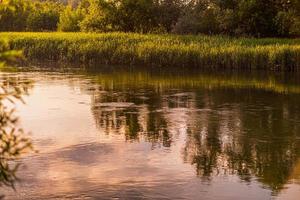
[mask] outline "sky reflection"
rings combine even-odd
[[[207,199],[268,199],[273,198],[293,199],[298,192],[300,157],[299,147],[300,110],[298,89],[294,83],[289,84],[277,77],[271,77],[273,86],[262,84],[258,76],[254,85],[245,84],[255,80],[247,81],[234,75],[226,78],[212,79],[206,75],[199,75],[199,79],[192,76],[189,81],[178,76],[171,79],[160,75],[124,73],[122,77],[115,74],[67,75],[56,73],[27,73],[28,78],[34,81],[34,87],[29,96],[25,98],[26,105],[18,104],[18,111],[22,127],[32,133],[33,144],[40,152],[24,158],[25,167],[20,170],[22,181],[17,187],[17,193],[9,190],[4,191],[8,199],[13,198],[25,199],[36,198],[61,198],[72,199],[119,198],[138,199],[142,198]]]

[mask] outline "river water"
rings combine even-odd
[[[18,127],[21,127],[32,140],[34,151],[22,155],[20,159],[8,162],[21,164],[16,173],[18,178],[13,185],[15,189],[1,184],[0,193],[6,199],[203,199],[222,199],[300,199],[300,75],[294,74],[251,72],[244,73],[234,72],[202,72],[182,73],[154,72],[142,70],[106,70],[101,72],[90,70],[61,70],[35,69],[28,71],[0,72],[1,81],[9,79],[14,80],[15,84],[28,83],[28,94],[22,95],[25,103],[17,102],[15,114],[19,119]]]

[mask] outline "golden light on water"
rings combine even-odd
[[[19,126],[26,130],[30,131],[33,144],[38,153],[32,153],[24,157],[18,175],[23,180],[16,185],[17,192],[7,189],[4,193],[7,198],[60,198],[116,198],[120,197],[133,198],[148,198],[179,197],[191,199],[199,195],[205,198],[230,198],[234,191],[240,191],[236,196],[243,198],[267,198],[273,195],[283,199],[293,191],[297,193],[299,176],[297,174],[299,153],[297,149],[300,117],[298,113],[299,107],[297,103],[298,95],[293,94],[294,101],[290,101],[289,96],[274,90],[273,92],[255,89],[223,87],[217,88],[181,85],[171,87],[159,84],[161,88],[151,82],[142,85],[129,83],[113,84],[114,78],[98,83],[98,77],[77,75],[63,75],[54,73],[41,76],[29,72],[26,78],[34,81],[29,95],[24,97],[25,104],[17,103],[17,114],[20,118]]]

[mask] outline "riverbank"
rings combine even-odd
[[[128,33],[108,33],[98,34],[76,33],[0,33],[0,38],[7,38],[11,49],[22,49],[27,60],[33,60],[63,62],[79,63],[87,65],[103,64],[116,65],[144,65],[156,67],[165,67],[203,68],[216,69],[220,68],[231,69],[261,69],[291,71],[300,69],[300,39],[274,39],[232,38],[221,36],[202,36],[154,35],[147,35]]]

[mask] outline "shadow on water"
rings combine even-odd
[[[91,87],[83,89],[92,94],[92,104],[91,108],[98,128],[108,134],[123,134],[126,141],[137,141],[144,140],[152,143],[153,148],[158,147],[171,147],[181,134],[185,136],[185,142],[182,152],[183,161],[194,166],[196,175],[200,178],[207,180],[215,176],[226,175],[237,175],[242,181],[251,183],[252,180],[258,180],[266,187],[271,189],[275,196],[290,179],[297,178],[293,174],[294,169],[299,165],[300,151],[300,86],[298,77],[284,74],[276,74],[268,75],[228,73],[208,74],[203,73],[186,75],[177,74],[167,75],[143,73],[117,72],[101,73],[96,76],[94,72],[90,77],[93,83]]]
[[[19,180],[17,174],[20,164],[18,160],[22,155],[29,152],[33,150],[32,146],[31,139],[26,135],[22,129],[18,128],[18,118],[15,114],[14,104],[18,101],[23,101],[22,96],[28,94],[28,90],[32,87],[31,83],[25,80],[15,77],[0,75],[0,187],[10,187],[15,190],[15,183]],[[0,199],[5,197],[4,196],[0,196]]]

